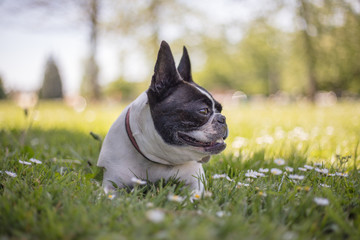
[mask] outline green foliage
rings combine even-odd
[[[23,146],[19,142],[28,123],[21,109],[8,102],[1,103],[0,148],[0,232],[1,238],[21,239],[220,239],[360,239],[360,200],[359,147],[360,115],[358,103],[336,105],[331,108],[321,108],[309,105],[278,106],[273,104],[265,104],[261,106],[244,105],[231,107],[224,105],[230,132],[227,151],[211,159],[209,163],[204,165],[207,183],[205,189],[213,194],[190,202],[191,193],[174,179],[168,183],[162,181],[137,187],[132,191],[120,190],[112,200],[103,194],[98,177],[101,170],[96,165],[100,144],[98,140],[103,137],[124,106],[92,105],[80,113],[58,102],[41,102],[34,115],[33,127],[29,130]],[[247,181],[246,171],[262,168],[279,168],[285,172],[285,166],[292,166],[296,174],[303,175],[305,179],[296,181],[290,179],[290,173],[279,175],[265,173],[266,176]],[[314,167],[314,163],[322,163],[318,168],[327,168],[330,173],[340,172],[347,173],[348,177],[323,175],[314,169],[303,172],[297,169],[307,164]],[[150,210],[158,210],[164,214],[159,223],[153,222],[149,216]],[[29,161],[31,157],[41,160],[42,164],[23,165],[18,160]],[[167,199],[171,193],[185,197],[183,202],[174,202]],[[328,198],[329,205],[322,206],[315,203],[314,197]],[[273,139],[272,143],[259,143],[259,138],[267,135]],[[227,174],[232,180],[211,178],[216,174]],[[245,139],[240,148],[234,144],[239,136]],[[273,161],[277,158],[284,158],[285,165],[278,165]],[[10,177],[4,171],[16,172],[17,177]],[[250,184],[240,186],[238,182]]]
[[[90,99],[100,99],[101,95],[101,89],[98,82],[99,67],[95,59],[93,57],[88,59],[87,60],[84,69],[84,75],[81,84],[80,91],[81,95],[86,97]]]
[[[5,99],[6,98],[6,94],[3,86],[3,81],[1,75],[0,77],[0,99]]]
[[[314,94],[318,91],[334,91],[338,96],[347,95],[359,95],[360,81],[359,71],[360,67],[360,15],[348,1],[325,1],[317,2],[305,0],[300,0],[297,5],[294,14],[293,31],[285,32],[269,24],[273,15],[261,16],[248,25],[239,43],[230,43],[225,34],[219,35],[215,40],[208,36],[204,38],[202,47],[207,59],[204,68],[194,74],[200,83],[209,89],[233,89],[240,90],[248,94],[258,94],[271,95],[280,90],[288,92],[293,95]]]
[[[57,65],[53,57],[49,57],[47,61],[44,75],[42,89],[41,87],[40,93],[40,97],[44,99],[52,99],[63,98],[62,86],[62,82]]]
[[[125,100],[127,101],[135,99],[139,94],[147,89],[148,85],[148,81],[144,82],[129,82],[123,79],[124,78],[119,78],[119,79],[115,81],[110,83],[106,88],[105,90],[105,94],[113,98]]]
[[[206,46],[207,57],[207,61],[204,68],[201,72],[195,73],[196,81],[208,88],[213,89],[234,89],[241,90],[249,94],[264,94],[268,95],[276,93],[280,88],[281,74],[283,62],[285,57],[283,49],[287,42],[287,35],[259,20],[258,22],[254,22],[240,42],[233,45],[226,43],[226,39],[221,39],[208,42]]]

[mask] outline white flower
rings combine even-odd
[[[201,198],[201,192],[199,191],[193,191],[193,192],[190,198],[190,202],[194,202],[196,200],[200,200]]]
[[[25,165],[32,165],[31,162],[30,162],[19,160],[19,163]]]
[[[17,174],[13,172],[7,171],[5,171],[6,174],[11,177],[17,177]]]
[[[315,168],[315,172],[316,171],[323,174],[328,174],[329,170],[325,168],[323,169]]]
[[[290,179],[299,180],[303,180],[304,178],[304,176],[303,175],[291,174],[289,176]]]
[[[317,205],[324,206],[329,205],[329,200],[326,198],[315,197],[314,200],[314,201]]]
[[[260,177],[264,177],[267,176],[263,173],[257,173],[257,176]]]
[[[239,149],[244,146],[246,145],[247,141],[247,139],[242,137],[235,137],[234,142],[233,140],[232,147],[235,149]]]
[[[322,163],[314,163],[314,166],[321,167],[322,165]]]
[[[230,178],[225,174],[216,174],[212,176],[213,179],[228,178]]]
[[[312,170],[313,168],[313,167],[308,165],[304,165],[304,169],[305,168],[309,170]]]
[[[265,174],[257,172],[258,171],[251,170],[247,170],[247,173],[245,173],[245,176],[249,178],[265,177]]]
[[[226,176],[226,179],[231,182],[233,182],[235,181],[228,176]]]
[[[220,217],[220,218],[225,216],[230,214],[228,213],[227,213],[224,211],[218,211],[217,213],[216,211],[216,216]]]
[[[208,191],[205,191],[204,193],[204,197],[212,197],[212,192]]]
[[[278,158],[274,160],[274,163],[280,166],[285,164],[285,160],[281,158]]]
[[[287,172],[293,172],[294,170],[292,167],[286,166],[285,169]]]
[[[292,130],[292,131],[288,133],[288,138],[293,139],[298,139],[302,141],[305,141],[309,139],[309,134],[304,131],[301,127],[297,127]]]
[[[266,197],[267,195],[265,192],[261,191],[259,191],[258,194],[259,196]]]
[[[247,170],[247,173],[245,173],[245,176],[251,178],[257,178],[257,172],[252,170]]]
[[[282,170],[276,168],[272,168],[271,171],[272,174],[274,175],[278,175],[282,174]]]
[[[274,133],[276,139],[283,139],[285,138],[285,134],[286,134],[284,130],[280,127],[276,127],[275,131],[275,135]]]
[[[300,167],[299,166],[298,170],[306,172],[308,170],[306,168]]]
[[[184,198],[178,195],[170,194],[169,194],[167,198],[168,198],[169,201],[179,202],[179,203],[184,201]]]
[[[147,202],[149,203],[146,203],[146,207],[149,208],[155,207],[153,206],[155,205],[151,202]]]
[[[42,164],[42,161],[38,160],[34,158],[32,158],[28,161],[38,164]]]
[[[108,199],[113,200],[115,198],[116,194],[112,193],[107,195]]]
[[[147,182],[143,180],[139,179],[135,177],[132,177],[131,180],[132,182],[138,185],[145,185]]]
[[[261,173],[265,173],[269,172],[269,169],[268,168],[262,169],[264,168],[260,168],[258,171]]]
[[[256,143],[260,145],[267,144],[272,144],[274,141],[273,137],[269,135],[267,135],[260,137],[256,138]]]
[[[148,220],[154,223],[159,223],[163,221],[165,217],[165,213],[162,210],[158,209],[151,209],[153,210],[149,210],[146,212],[146,216]]]
[[[319,185],[322,187],[330,188],[330,186],[329,185],[320,183]]]
[[[335,175],[337,176],[344,177],[348,177],[348,174],[346,173],[336,172]]]
[[[251,186],[249,184],[245,183],[237,182],[237,186],[239,187],[244,186],[246,187]]]

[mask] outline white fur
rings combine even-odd
[[[149,108],[147,94],[144,92],[130,105],[125,109],[113,124],[104,140],[97,165],[105,168],[103,183],[104,188],[106,192],[114,189],[112,182],[119,187],[134,186],[130,178],[135,177],[154,182],[162,178],[166,180],[174,176],[185,182],[192,190],[203,191],[204,187],[202,182],[198,179],[204,179],[204,172],[200,161],[208,155],[197,151],[191,147],[187,147],[173,146],[165,143],[155,129]],[[130,141],[126,132],[125,125],[125,118],[128,108],[131,108],[130,117],[130,126],[137,143],[141,150],[150,161],[142,156],[134,147]]]

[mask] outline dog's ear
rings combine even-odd
[[[180,75],[183,79],[184,81],[189,82],[193,82],[192,76],[191,73],[191,66],[190,59],[186,48],[184,45],[183,50],[183,54],[179,64],[178,68],[177,68]]]
[[[170,87],[176,85],[180,80],[179,74],[178,74],[172,53],[169,45],[164,41],[162,41],[161,44],[154,70],[154,74],[153,74],[151,83],[150,88],[154,93],[161,94]]]

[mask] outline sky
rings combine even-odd
[[[72,20],[76,13],[75,11],[49,18],[46,12],[30,11],[23,10],[19,13],[0,14],[0,73],[6,90],[35,91],[41,87],[47,59],[52,56],[55,60],[59,68],[63,83],[64,94],[70,95],[78,93],[84,69],[84,65],[88,52],[88,29]],[[225,25],[229,24],[228,35],[230,41],[238,41],[243,34],[237,29],[232,29],[230,23],[236,19],[244,23],[250,21],[256,13],[263,11],[266,7],[263,3],[268,1],[232,1],[230,6],[228,1],[204,0],[202,1],[188,1],[191,6],[211,16],[211,20]],[[125,47],[129,43],[119,41],[120,36],[108,35],[99,37],[98,54],[98,63],[100,67],[100,84],[104,85],[116,79],[120,73],[119,54],[121,50],[120,46]],[[128,80],[135,81],[144,80],[148,73],[139,69],[150,69],[141,53],[132,52],[127,55],[123,73]],[[273,23],[285,29],[290,27],[291,14],[287,10],[281,12],[273,19]],[[169,29],[163,37],[168,40],[176,36],[176,32]],[[0,0],[0,8],[8,3],[9,1]],[[64,24],[63,18],[71,19]],[[74,22],[73,27],[66,26]]]
[[[79,28],[75,31],[71,30],[67,31],[56,31],[52,32],[46,31],[31,31],[31,29],[22,29],[22,27],[8,28],[1,26],[0,31],[0,75],[2,76],[6,89],[10,90],[33,91],[39,89],[42,83],[47,59],[51,56],[53,56],[58,66],[63,82],[63,88],[67,94],[74,94],[78,92],[83,73],[84,66],[84,62],[87,56],[87,30]],[[119,73],[117,70],[118,58],[117,47],[113,41],[105,39],[100,39],[98,61],[100,65],[101,72],[100,78],[103,85],[115,79]]]

